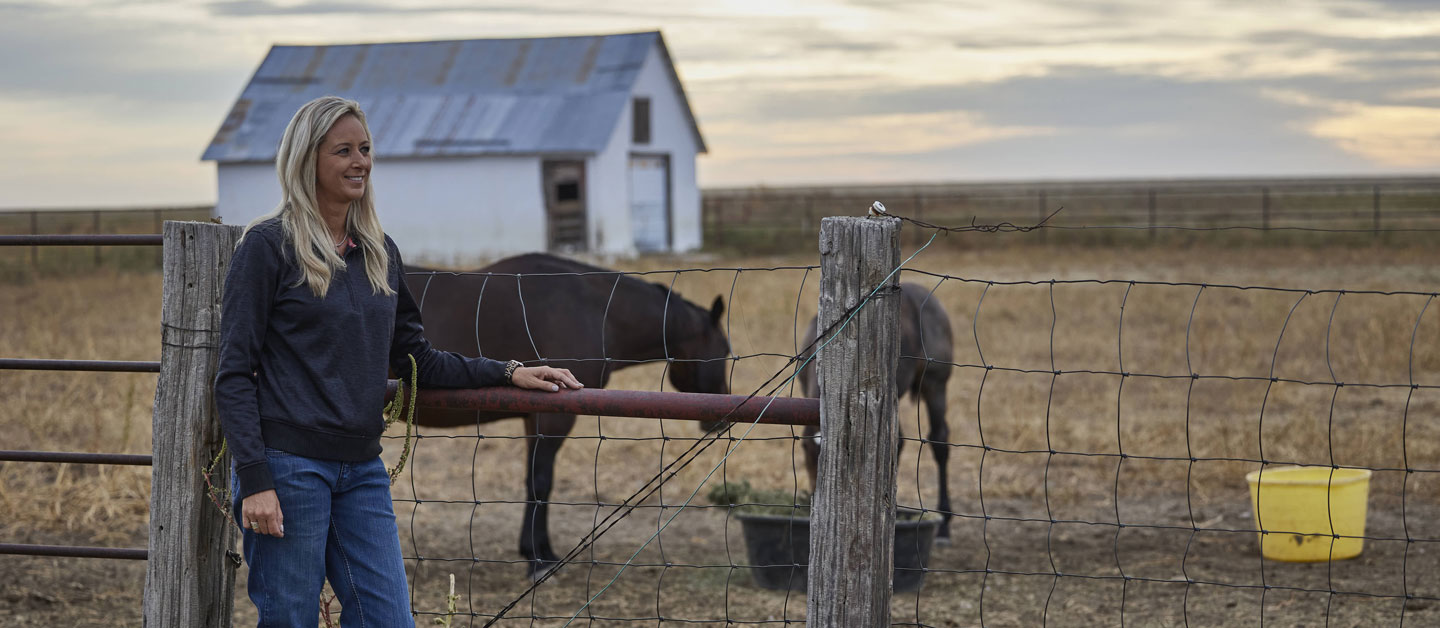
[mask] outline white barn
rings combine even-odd
[[[541,250],[625,256],[641,253],[692,250],[702,245],[700,196],[696,181],[696,155],[707,150],[660,32],[615,35],[319,46],[272,46],[201,158],[217,162],[218,194],[216,213],[228,224],[244,224],[278,205],[279,189],[273,163],[282,130],[301,104],[323,94],[356,99],[365,110],[374,140],[375,165],[372,176],[380,219],[410,260],[455,261]]]

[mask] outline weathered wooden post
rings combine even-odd
[[[99,210],[93,212],[92,234],[101,234],[101,215]],[[97,245],[93,247],[94,265],[98,267],[101,263],[101,247]]]
[[[898,218],[824,218],[820,229],[821,283],[819,302],[819,329],[825,330],[848,317],[852,309],[875,291],[868,301],[819,353],[817,369],[821,401],[821,456],[812,516],[807,611],[807,625],[814,627],[867,628],[889,626],[894,535],[897,439],[895,376],[899,357],[899,274],[890,275],[900,263]]]
[[[1149,236],[1153,242],[1157,237],[1158,232],[1157,228],[1157,213],[1156,192],[1153,187],[1148,189],[1148,196],[1147,205],[1149,225]]]
[[[39,212],[31,210],[30,215],[30,234],[35,235],[39,234],[38,223],[38,218]],[[31,252],[32,265],[34,269],[38,271],[39,267],[39,257],[38,253],[39,249],[39,245],[32,245]]]
[[[1047,194],[1044,189],[1039,189],[1038,194],[1037,213],[1036,224],[1040,224],[1048,215],[1048,207]],[[1046,241],[1046,236],[1047,230],[1041,228],[1038,232],[1039,238],[1042,243]]]
[[[232,559],[237,532],[225,515],[210,502],[202,472],[219,450],[223,435],[213,407],[212,385],[216,370],[223,279],[242,228],[215,224],[170,221],[163,227],[164,283],[162,301],[162,366],[157,386],[153,419],[153,458],[148,561],[144,600],[144,621],[147,628],[230,627],[236,562]],[[212,482],[219,486],[229,486],[228,457],[215,466]]]
[[[1381,234],[1381,190],[1379,184],[1372,185],[1372,198],[1373,228],[1374,236],[1378,238]]]

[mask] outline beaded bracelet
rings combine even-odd
[[[506,365],[503,378],[506,384],[513,384],[512,378],[515,370],[524,365],[520,362],[515,360],[510,360]]]

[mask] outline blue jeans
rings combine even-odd
[[[266,454],[283,515],[284,538],[262,535],[245,528],[243,535],[244,558],[249,566],[248,594],[257,609],[260,628],[298,627],[313,628],[319,624],[319,604],[324,581],[328,578],[341,606],[340,625],[344,628],[378,628],[413,627],[406,577],[391,500],[389,475],[380,458],[358,463],[313,459],[267,448]],[[233,506],[238,521],[241,501],[237,498]]]

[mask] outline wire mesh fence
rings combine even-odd
[[[935,433],[925,389],[903,389],[900,504],[928,514],[949,513],[949,544],[937,544],[924,565],[924,588],[893,598],[893,621],[902,625],[1231,625],[1427,625],[1436,622],[1436,427],[1440,363],[1432,275],[1422,267],[1402,275],[1362,262],[1345,275],[1377,290],[1338,289],[1346,280],[1225,281],[1140,281],[1176,271],[1127,270],[1099,279],[1092,268],[1069,269],[1063,251],[1032,264],[973,273],[930,247],[908,262],[902,276],[920,302],[941,305],[949,322],[951,355],[930,341],[901,353],[925,383],[944,370],[945,437]],[[547,524],[557,556],[581,542],[617,508],[634,511],[527,596],[530,561],[516,548],[528,503],[526,451],[554,438],[530,433],[521,420],[478,424],[473,415],[459,428],[422,427],[408,475],[394,488],[419,620],[450,619],[453,625],[484,625],[512,601],[504,625],[675,623],[797,623],[805,621],[804,591],[757,587],[737,503],[781,514],[802,511],[809,488],[803,428],[761,425],[748,435],[731,432],[643,499],[626,501],[663,470],[677,470],[690,446],[708,442],[694,423],[581,416],[559,450]],[[779,394],[805,394],[793,374],[815,306],[817,268],[797,265],[617,272],[412,274],[415,293],[438,333],[443,276],[477,277],[484,291],[462,299],[460,339],[477,343],[491,318],[479,305],[507,292],[528,305],[518,320],[537,322],[552,310],[533,299],[597,277],[607,291],[602,317],[639,321],[661,345],[653,356],[577,352],[574,341],[543,325],[493,325],[517,338],[531,364],[546,358],[559,366],[603,364],[614,389],[673,390],[675,367],[724,364],[727,391],[745,393],[784,382]],[[1372,473],[1365,532],[1296,532],[1257,518],[1244,476],[1293,464],[1337,474],[1354,468]],[[723,297],[724,358],[683,356],[664,323],[681,295],[708,314],[713,296]],[[1266,538],[1364,542],[1362,554],[1352,560],[1303,564],[1264,560],[1260,552],[1261,527]],[[621,276],[662,298],[661,318],[626,309]],[[1206,257],[1180,276],[1207,277],[1221,260]],[[447,606],[449,574],[458,576],[456,615]],[[1325,525],[1343,514],[1336,504],[1319,511]],[[948,452],[946,473],[931,462],[938,451]],[[939,505],[947,481],[952,506]],[[570,309],[560,323],[582,320]]]
[[[748,564],[731,505],[794,510],[803,491],[798,428],[782,425],[742,426],[718,438],[687,421],[544,415],[492,424],[493,416],[426,417],[422,410],[418,423],[452,420],[468,427],[439,431],[420,427],[407,476],[396,488],[396,505],[406,542],[416,612],[423,617],[447,617],[448,578],[457,578],[457,617],[484,626],[510,602],[521,602],[497,624],[532,623],[669,621],[703,622],[804,620],[803,604],[769,597],[740,584]],[[413,272],[407,277],[426,317],[427,334],[440,348],[481,352],[492,357],[570,368],[588,386],[715,393],[788,391],[785,368],[793,362],[800,339],[794,322],[814,298],[815,267],[697,268],[636,273],[577,267],[557,271],[554,258],[535,257],[523,268],[489,269],[474,273]],[[770,487],[768,494],[728,495],[713,488],[738,485],[741,480]],[[605,535],[569,556],[562,569],[549,573],[579,540]],[[528,593],[533,577],[548,578]],[[467,315],[447,316],[447,307]]]
[[[936,352],[909,354],[921,368],[951,369],[951,443],[911,437],[916,449],[950,450],[956,543],[972,550],[932,564],[927,589],[915,595],[905,621],[918,625],[1039,623],[1069,625],[1093,621],[1146,625],[1212,625],[1243,621],[1274,625],[1425,623],[1436,594],[1436,563],[1421,549],[1434,542],[1435,409],[1440,397],[1440,324],[1427,315],[1435,294],[1409,291],[1356,291],[1091,279],[996,281],[920,270],[906,274],[955,315],[954,359],[935,359]],[[1245,480],[1248,471],[1277,478],[1291,464],[1338,472],[1358,468],[1372,473],[1368,529],[1330,527],[1355,505],[1323,500],[1306,515],[1319,527],[1298,530],[1267,511],[1262,492],[1258,515]],[[1260,537],[1319,546],[1312,566],[1262,559]],[[919,456],[912,461],[917,484],[901,503],[934,509],[935,484],[919,469]],[[1365,552],[1350,562],[1329,562],[1333,546],[1348,539],[1363,540]],[[962,598],[962,613],[936,612],[935,603]],[[925,424],[917,406],[914,424]]]
[[[1059,262],[1048,278],[986,279],[928,265],[923,248],[903,273],[912,321],[902,321],[902,443],[899,503],[923,520],[939,517],[937,544],[924,534],[907,537],[923,566],[900,568],[922,574],[923,587],[893,597],[891,618],[898,625],[1215,625],[1243,621],[1268,625],[1429,623],[1436,618],[1437,570],[1435,411],[1440,407],[1440,331],[1429,291],[1366,290],[1071,277]],[[804,622],[804,590],[760,588],[739,505],[770,514],[802,513],[808,504],[807,433],[799,427],[769,426],[709,438],[690,423],[580,416],[561,436],[543,430],[544,419],[483,424],[471,416],[462,428],[421,428],[408,475],[395,490],[417,615],[474,625],[607,625],[633,623],[762,624]],[[410,273],[430,325],[437,304],[453,299],[436,282],[442,277],[468,277],[485,287],[458,300],[470,317],[456,324],[487,355],[567,366],[600,365],[611,387],[658,390],[685,388],[674,367],[725,364],[725,391],[806,394],[795,375],[815,306],[815,266],[649,271]],[[1273,522],[1252,500],[1245,474],[1276,475],[1288,466],[1371,473],[1366,529],[1294,530]],[[669,309],[684,293],[695,311],[717,294],[726,308],[717,321],[728,347],[722,356],[680,356]],[[485,300],[510,292],[523,313],[521,352],[509,355],[485,349]],[[1324,545],[1361,540],[1365,550],[1353,560],[1290,564],[1261,557],[1261,537]],[[585,292],[578,284],[598,282],[610,289],[596,320],[529,300],[529,295]],[[583,541],[564,567],[532,587],[537,549],[524,530],[549,532],[556,556]],[[623,355],[612,319],[636,319],[660,347],[654,355]],[[612,339],[599,354],[545,341],[566,324],[602,330]],[[659,319],[619,305],[630,281],[661,298]],[[549,497],[528,494],[538,470],[535,451],[556,449]],[[1329,526],[1341,513],[1329,503],[1315,517]],[[548,503],[548,517],[525,516],[536,501]]]

